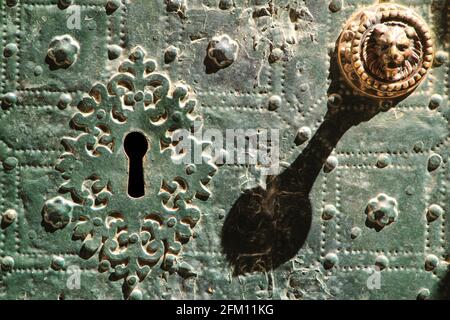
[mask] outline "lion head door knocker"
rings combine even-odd
[[[365,9],[356,13],[349,19],[342,32],[338,41],[338,60],[341,72],[348,84],[359,93],[368,96],[383,99],[390,99],[405,96],[417,87],[424,79],[433,62],[433,44],[430,31],[424,20],[413,11],[405,7],[393,4],[380,4]]]

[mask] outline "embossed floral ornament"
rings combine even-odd
[[[362,10],[351,17],[344,28],[338,41],[338,59],[342,74],[349,85],[358,92],[368,96],[379,98],[391,98],[403,96],[415,89],[423,80],[432,65],[434,52],[430,30],[425,22],[411,9],[395,4],[379,4]]]
[[[49,45],[49,48],[47,52],[48,61],[51,66],[55,68],[67,68],[74,64],[77,59],[79,52],[80,48],[78,42],[73,39],[70,35],[64,35],[53,38]]]
[[[209,192],[206,187],[216,169],[209,158],[205,155],[202,162],[195,165],[196,170],[192,172],[173,160],[189,156],[176,154],[173,138],[178,129],[190,129],[201,124],[201,118],[194,115],[195,100],[189,99],[189,88],[184,85],[174,87],[166,76],[156,72],[156,62],[146,59],[144,50],[138,47],[131,54],[119,67],[119,73],[112,77],[107,85],[95,84],[89,95],[82,100],[78,107],[79,111],[71,120],[72,126],[80,132],[75,138],[64,138],[62,142],[66,151],[61,157],[56,167],[61,173],[66,182],[60,186],[60,193],[67,194],[73,204],[73,237],[82,241],[80,255],[85,259],[97,254],[99,258],[99,271],[110,272],[112,279],[124,279],[124,297],[135,298],[143,296],[137,285],[151,273],[155,276],[163,272],[176,272],[183,276],[195,274],[187,262],[180,261],[181,247],[191,239],[194,227],[201,217],[196,202],[208,199]],[[145,165],[146,196],[133,199],[127,194],[128,164],[123,145],[124,137],[129,133],[137,130],[145,134],[149,143]],[[201,147],[206,144],[191,137],[192,143]],[[45,203],[46,208],[56,200],[52,199]]]
[[[43,209],[43,218],[45,223],[51,227],[55,229],[59,229],[65,227],[70,221],[73,208],[72,203],[60,196],[46,202]]]
[[[396,221],[398,216],[397,205],[397,201],[393,198],[381,192],[376,198],[372,198],[369,202],[366,209],[367,219],[370,225],[379,230],[392,223]]]
[[[237,42],[233,40],[227,35],[222,35],[213,38],[210,42],[207,50],[208,58],[219,68],[225,68],[229,66],[237,59],[238,49],[239,48]]]

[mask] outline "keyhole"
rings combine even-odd
[[[148,143],[146,137],[142,133],[138,132],[131,132],[125,137],[124,144],[124,149],[129,161],[128,189],[128,194],[130,197],[137,198],[141,197],[145,195],[145,187],[143,167],[143,159],[148,149]]]

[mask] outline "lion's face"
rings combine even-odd
[[[365,51],[366,62],[370,71],[375,75],[382,79],[389,81],[396,81],[401,80],[409,76],[413,71],[415,66],[419,63],[420,57],[420,44],[418,41],[418,37],[414,29],[398,25],[382,25],[375,27],[366,46]]]

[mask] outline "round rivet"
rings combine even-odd
[[[137,276],[131,276],[127,278],[127,283],[129,286],[133,286],[137,284],[138,283],[138,279]]]
[[[441,106],[443,101],[443,97],[442,96],[438,94],[433,94],[430,99],[429,108],[433,110],[436,109]]]
[[[328,157],[325,163],[324,167],[324,171],[327,173],[328,173],[334,170],[338,165],[338,160],[335,156],[331,156],[329,157]]]
[[[419,141],[414,145],[413,150],[418,153],[423,151],[424,147],[424,143],[421,141]]]
[[[144,93],[142,91],[138,91],[134,96],[134,100],[137,102],[139,102],[143,100],[144,98]]]
[[[67,93],[64,93],[60,95],[58,103],[58,108],[62,110],[68,107],[72,101],[72,99],[71,95]]]
[[[108,57],[110,60],[114,60],[118,58],[119,58],[122,53],[123,49],[120,46],[116,45],[109,45],[108,48]]]
[[[9,157],[5,159],[3,163],[3,166],[5,170],[11,170],[15,168],[18,164],[18,159],[14,157]]]
[[[3,103],[8,106],[11,106],[15,104],[17,100],[17,97],[15,93],[13,93],[9,92],[4,95],[2,101],[3,99]]]
[[[283,50],[279,48],[276,48],[272,50],[269,56],[269,61],[270,63],[274,63],[281,60],[283,58],[284,54]]]
[[[300,91],[305,92],[307,92],[309,89],[309,85],[306,83],[302,83],[304,84],[301,84],[299,88],[300,88]]]
[[[9,209],[4,212],[3,211],[2,218],[2,222],[8,225],[14,222],[17,218],[18,214],[16,210],[12,209]]]
[[[234,1],[232,0],[220,0],[219,4],[219,8],[222,10],[227,10],[233,7],[234,5]]]
[[[145,54],[143,50],[141,49],[143,48],[138,47],[138,48],[134,50],[130,56],[131,59],[134,60],[142,60]]]
[[[380,255],[376,257],[375,265],[381,270],[385,269],[389,265],[389,261],[387,257],[384,255]]]
[[[117,239],[120,245],[125,245],[129,243],[129,238],[128,233],[124,232],[121,232],[118,237]]]
[[[55,270],[61,270],[65,265],[65,261],[63,257],[55,256],[54,256],[52,260],[51,267]]]
[[[429,206],[427,210],[427,216],[428,220],[433,221],[440,217],[444,214],[444,211],[442,207],[436,204],[433,204]]]
[[[439,260],[437,256],[431,254],[426,257],[425,264],[425,268],[427,271],[431,271],[435,269],[439,264]]]
[[[132,300],[142,300],[143,298],[143,294],[141,290],[136,288],[130,293],[129,299]]]
[[[58,4],[61,9],[65,9],[66,8],[73,4],[73,0],[59,0]]]
[[[10,43],[6,45],[3,52],[4,56],[8,58],[9,57],[13,56],[16,52],[17,54],[18,49],[17,45],[14,43]]]
[[[179,122],[181,120],[182,116],[180,112],[176,111],[177,112],[174,112],[172,116],[172,120],[175,122]]]
[[[42,75],[43,71],[43,68],[40,66],[36,66],[34,69],[34,74],[35,76],[39,76]]]
[[[109,261],[107,260],[102,260],[99,265],[100,270],[102,271],[106,271],[110,269],[111,265]]]
[[[430,156],[428,160],[428,171],[433,171],[437,169],[441,166],[442,161],[442,157],[441,156],[437,154],[434,154]]]
[[[136,233],[132,233],[134,234],[130,235],[129,239],[129,243],[133,244],[138,242],[139,238],[139,237]]]
[[[351,230],[351,234],[350,235],[352,239],[355,239],[360,236],[362,232],[361,228],[357,227],[353,227]]]
[[[448,53],[447,53],[443,51],[438,51],[435,56],[435,61],[437,65],[441,65],[446,63],[448,59]]]
[[[11,271],[9,270],[13,269],[15,262],[13,258],[9,256],[5,256],[1,261],[1,269],[5,271]]]
[[[329,4],[329,10],[334,13],[340,11],[342,8],[342,4],[343,6],[342,0],[331,0]]]
[[[417,300],[425,300],[429,298],[430,296],[430,290],[426,288],[421,288],[417,296]]]
[[[310,128],[305,126],[306,127],[302,127],[298,130],[295,141],[297,145],[299,145],[307,141],[312,137],[312,133]]]
[[[169,46],[165,51],[164,55],[164,59],[165,63],[169,63],[174,62],[178,55],[178,48],[177,48],[173,46]]]
[[[186,9],[186,0],[166,0],[167,7],[167,11],[172,12],[184,12]]]
[[[196,172],[196,166],[193,164],[189,164],[191,165],[187,165],[186,168],[186,172],[189,176],[190,175]]]
[[[323,208],[322,218],[325,220],[329,220],[336,216],[338,212],[337,208],[333,205],[325,205],[324,210]]]
[[[6,4],[10,7],[12,7],[16,5],[17,5],[18,1],[19,0],[6,0]]]
[[[121,1],[119,0],[109,0],[106,5],[107,10],[111,12],[116,10],[120,7],[121,3]]]
[[[327,253],[324,260],[324,267],[327,269],[329,269],[333,267],[337,264],[339,260],[337,255],[334,253]]]
[[[269,98],[269,103],[268,108],[270,111],[274,111],[281,107],[282,101],[281,97],[277,95],[274,95]]]
[[[328,97],[328,106],[331,107],[339,107],[342,103],[343,100],[341,95],[336,93],[332,94],[331,93]]]
[[[378,168],[384,168],[391,164],[391,157],[389,155],[385,154],[381,155],[380,155],[377,160],[377,164],[376,164]]]
[[[173,94],[174,98],[179,99],[184,99],[187,95],[189,91],[189,88],[185,85],[180,85],[176,87]]]

